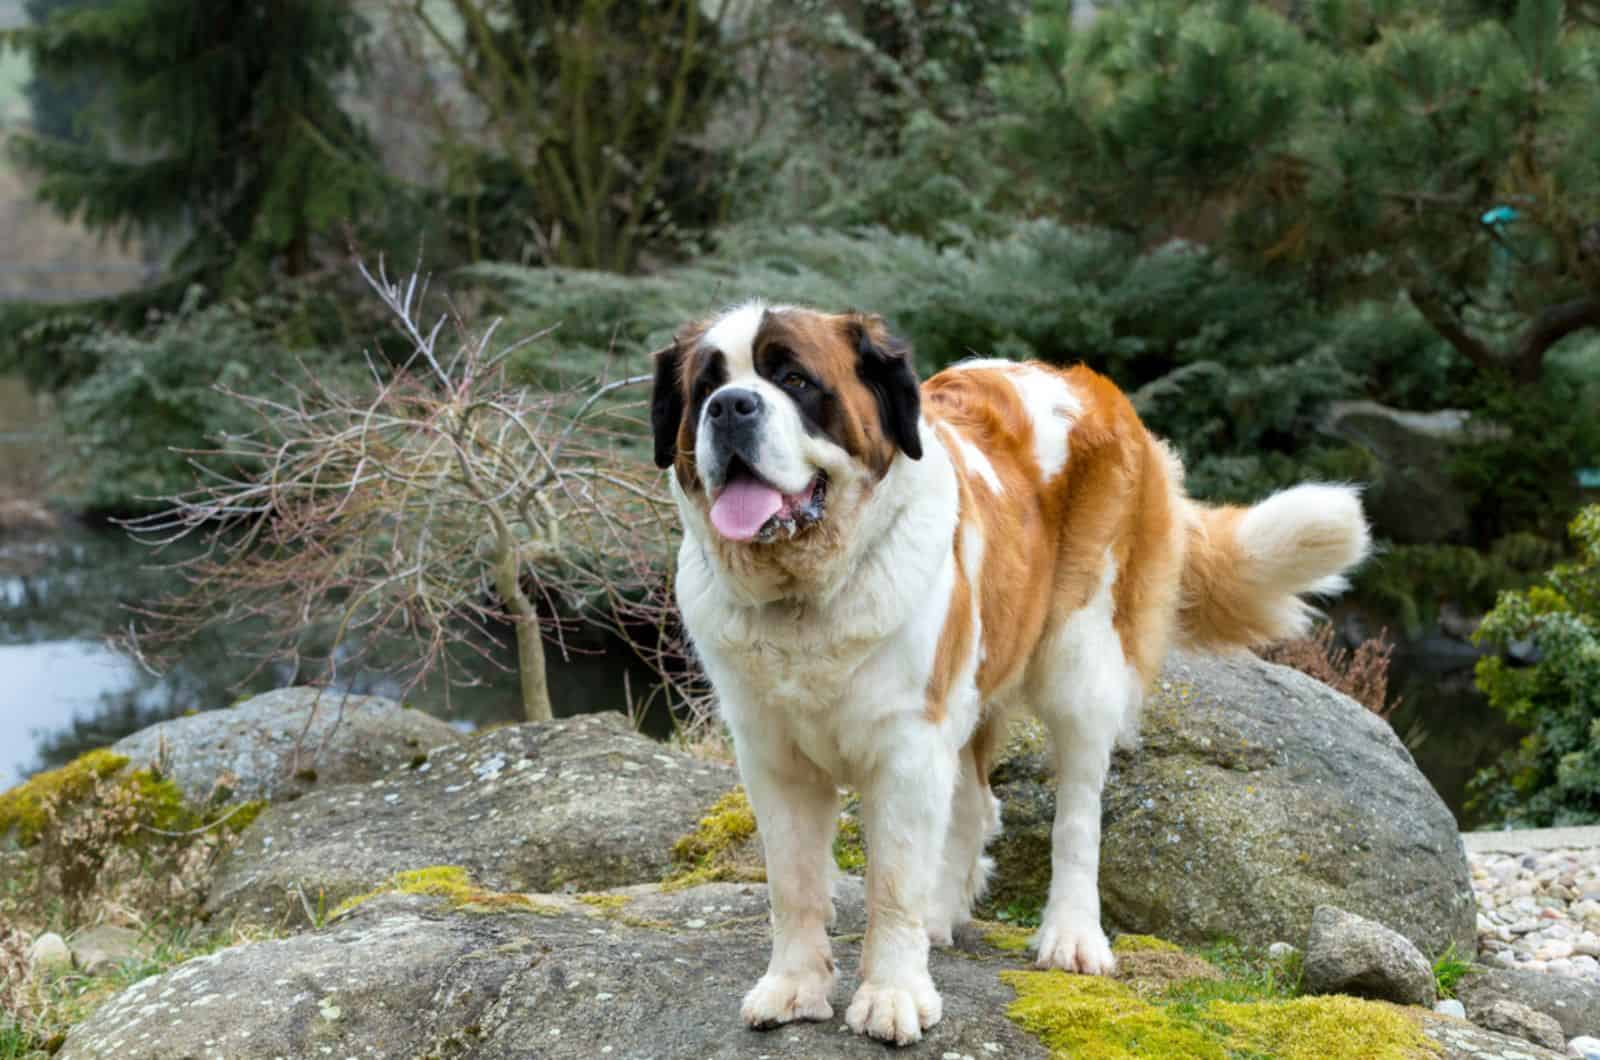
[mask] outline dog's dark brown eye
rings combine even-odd
[[[797,372],[789,372],[782,379],[780,384],[784,389],[799,390],[803,390],[811,385],[810,379]]]

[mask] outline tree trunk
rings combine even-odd
[[[549,721],[553,716],[548,686],[542,635],[537,610],[521,587],[519,553],[509,534],[502,533],[499,538],[499,553],[495,566],[496,588],[503,602],[511,613],[515,624],[520,684],[525,716],[527,721]]]
[[[550,721],[553,716],[547,676],[541,628],[536,614],[519,617],[516,626],[519,676],[525,716],[528,721]]]

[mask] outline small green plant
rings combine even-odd
[[[1037,928],[1041,921],[1043,906],[1043,898],[1031,896],[1011,900],[994,912],[995,920],[1018,927]]]
[[[1577,558],[1551,568],[1541,583],[1526,590],[1502,593],[1475,636],[1479,644],[1505,652],[1515,645],[1532,650],[1534,662],[1519,666],[1498,653],[1479,660],[1476,672],[1478,686],[1508,720],[1531,730],[1520,746],[1472,781],[1468,809],[1509,824],[1530,827],[1590,824],[1600,821],[1600,504],[1584,508],[1569,526]]]
[[[1454,943],[1452,943],[1433,963],[1433,972],[1440,998],[1455,998],[1455,987],[1472,966],[1471,962],[1459,956]]]

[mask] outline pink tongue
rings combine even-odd
[[[709,516],[715,528],[726,538],[737,541],[748,541],[753,539],[770,518],[782,509],[783,499],[779,491],[753,478],[741,477],[728,484],[712,505]]]

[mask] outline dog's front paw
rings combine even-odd
[[[846,1022],[853,1031],[902,1046],[920,1041],[923,1031],[938,1023],[942,1017],[942,1000],[929,977],[923,976],[906,982],[866,982],[859,987],[846,1014]]]
[[[1111,975],[1115,970],[1115,960],[1105,935],[1098,923],[1092,920],[1068,917],[1054,922],[1047,916],[1038,933],[1037,966],[1093,975]]]
[[[831,976],[769,973],[760,979],[744,998],[741,1014],[746,1024],[755,1029],[764,1029],[799,1020],[830,1020],[834,1013],[828,999],[833,983]]]

